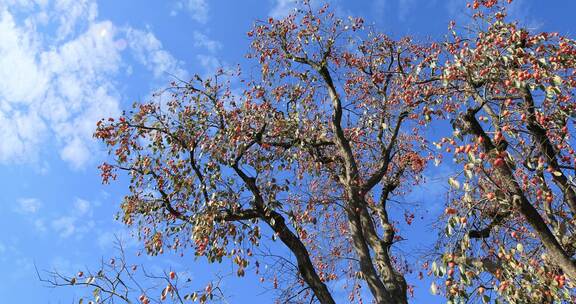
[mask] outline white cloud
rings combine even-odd
[[[113,232],[109,231],[106,231],[99,234],[97,239],[96,242],[101,249],[106,249],[112,246],[116,240],[116,238]]]
[[[89,214],[91,210],[91,205],[89,201],[81,199],[78,198],[74,203],[74,207],[78,216]]]
[[[272,7],[268,13],[269,16],[278,19],[283,18],[287,16],[291,13],[294,13],[297,8],[303,3],[303,0],[269,0],[269,2],[272,2]],[[339,15],[351,15],[347,12],[343,14],[343,8],[337,4],[341,1],[337,0],[310,0],[309,2],[311,7],[315,10],[318,9],[325,4],[330,4],[332,9]]]
[[[408,20],[411,14],[419,3],[415,0],[375,0],[372,2],[373,12],[377,20],[383,19],[387,15],[392,13],[398,20],[403,22]],[[447,8],[451,10],[452,4],[450,3],[454,0],[447,0]],[[464,3],[460,0],[455,0],[456,1],[460,1],[460,4]],[[393,7],[394,9],[393,11],[389,12]],[[425,3],[428,5],[431,3]],[[434,3],[431,4],[434,5]]]
[[[61,150],[60,155],[63,160],[67,161],[75,168],[80,168],[89,160],[90,156],[90,152],[88,149],[78,137],[76,137],[71,141],[66,144]]]
[[[61,238],[67,238],[73,235],[76,230],[76,218],[69,216],[64,216],[58,218],[51,221],[51,228],[57,232]]]
[[[34,277],[30,274],[34,272],[34,263],[30,258],[23,256],[19,256],[13,260],[13,264],[18,271],[11,271],[11,275],[12,279],[17,280],[27,279],[31,279]]]
[[[115,116],[120,113],[121,93],[115,80],[129,67],[126,61],[131,54],[140,64],[144,64],[156,78],[166,78],[167,72],[183,76],[182,64],[163,48],[161,43],[151,32],[125,27],[119,27],[107,20],[98,20],[98,11],[96,0],[56,0],[51,2],[42,0],[0,0],[0,83],[0,129],[2,133],[0,144],[0,163],[38,162],[41,151],[58,150],[61,158],[75,168],[82,168],[91,160],[96,151],[92,136],[96,121],[103,117]],[[130,46],[131,52],[124,51]]]
[[[5,10],[0,12],[0,40],[3,44],[0,44],[0,77],[2,80],[0,83],[0,93],[3,98],[12,103],[26,103],[30,100],[39,97],[45,90],[48,80],[45,74],[40,71],[35,59],[36,51],[37,38],[27,33],[26,29],[18,28],[12,15]]]
[[[73,203],[73,207],[66,215],[62,215],[51,220],[50,223],[50,228],[62,238],[67,238],[74,235],[78,239],[82,238],[84,234],[92,230],[95,225],[95,223],[93,219],[92,206],[91,202],[78,198]],[[41,232],[44,227],[43,221],[42,220],[37,227]]]
[[[3,279],[8,280],[22,279],[24,277],[34,273],[33,270],[33,261],[29,258],[25,256],[27,255],[18,249],[15,242],[8,243],[2,243],[0,240],[0,263],[0,267],[7,270],[4,272],[8,275]],[[8,270],[12,268],[13,271]]]
[[[208,4],[206,0],[182,0],[177,2],[176,2],[174,10],[172,11],[172,15],[176,15],[180,10],[186,10],[190,15],[192,19],[200,23],[204,24],[208,21],[209,13],[209,8]]]
[[[198,31],[193,31],[194,46],[196,47],[205,49],[210,54],[200,54],[196,55],[197,62],[203,69],[205,74],[211,75],[215,73],[218,69],[223,67],[225,65],[214,55],[222,48],[222,44],[218,41],[212,39],[205,34]]]
[[[198,61],[199,65],[203,67],[203,68],[207,74],[213,74],[217,71],[216,70],[222,67],[222,65],[219,60],[215,57],[210,55],[203,55],[201,54],[196,56],[196,58]]]
[[[76,264],[74,263],[70,260],[62,256],[55,256],[52,260],[50,264],[51,264],[50,268],[57,270],[58,272],[71,274],[83,268],[82,265]]]
[[[34,226],[37,231],[41,232],[45,232],[47,229],[47,228],[43,219],[36,219],[34,222]]]
[[[23,112],[19,110],[13,111],[4,111],[0,108],[0,128],[2,131],[2,141],[0,141],[0,162],[6,162],[12,160],[34,160],[36,148],[45,136],[46,128],[44,121],[40,117],[36,110],[31,110],[27,112]]]
[[[202,47],[213,53],[221,49],[222,45],[219,41],[213,40],[211,39],[206,35],[198,31],[194,31],[193,36],[194,42],[194,46],[198,47]]]
[[[270,12],[269,13],[270,16],[274,18],[281,18],[286,16],[292,12],[297,6],[298,1],[296,0],[274,0],[274,5]]]
[[[16,205],[12,211],[23,215],[25,220],[29,222],[32,227],[39,233],[52,232],[62,238],[68,238],[73,236],[77,239],[83,238],[86,234],[92,232],[96,224],[93,209],[97,204],[81,198],[76,198],[65,210],[67,211],[56,214],[38,211],[45,205],[37,199],[33,198],[23,198],[18,200]]]
[[[119,241],[125,249],[138,247],[140,244],[137,239],[133,237],[135,232],[131,230],[126,227],[122,227],[114,230],[100,231],[96,240],[96,244],[103,250],[109,249],[113,246]]]
[[[94,21],[97,16],[97,6],[95,2],[90,0],[55,0],[54,9],[57,17],[60,24],[57,31],[59,39],[65,38],[74,32],[76,23],[83,20]]]
[[[174,74],[179,77],[183,77],[186,73],[183,69],[179,68],[182,64],[169,53],[163,49],[161,42],[150,32],[134,29],[129,29],[127,32],[127,42],[137,60],[149,70],[152,71],[155,77],[168,76],[164,73],[169,73]]]
[[[37,199],[33,198],[23,198],[18,200],[18,203],[17,212],[23,213],[27,213],[29,214],[38,212],[41,207],[42,207],[42,203]]]

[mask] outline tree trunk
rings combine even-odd
[[[534,230],[547,250],[550,257],[554,264],[561,268],[567,276],[576,281],[576,264],[555,237],[538,212],[524,194],[507,163],[494,169],[495,174],[504,183],[503,188],[507,189],[513,196],[513,205],[524,217]],[[463,117],[467,124],[462,131],[484,138],[483,144],[485,152],[489,155],[497,149],[476,119],[474,111],[470,110]]]
[[[558,153],[552,144],[546,133],[546,130],[536,121],[534,100],[529,90],[525,87],[524,92],[524,97],[526,117],[528,123],[527,128],[531,133],[541,152],[548,165],[555,171],[560,174],[553,174],[552,178],[554,182],[561,190],[564,196],[564,200],[569,206],[573,216],[576,217],[576,193],[574,189],[570,184],[567,177],[560,170],[557,158]]]
[[[336,304],[331,294],[326,285],[322,282],[315,269],[310,259],[310,256],[305,246],[300,240],[286,225],[283,217],[279,213],[272,211],[270,215],[264,219],[276,233],[278,233],[280,239],[292,252],[296,258],[299,271],[304,280],[314,293],[314,294],[322,304]]]

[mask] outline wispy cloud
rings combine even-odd
[[[58,218],[51,221],[51,228],[62,238],[67,238],[73,235],[76,231],[76,218],[69,216],[63,216]]]
[[[57,2],[53,7],[55,14],[52,15],[54,19],[57,19],[59,24],[57,31],[57,36],[59,39],[63,39],[67,38],[75,32],[77,24],[86,20],[95,22],[98,12],[97,4],[93,1],[89,0],[62,0]],[[41,5],[49,2],[43,1],[36,1]]]
[[[31,275],[33,268],[33,264],[32,260],[28,257],[13,243],[12,244],[4,243],[0,242],[0,266],[4,269],[11,269],[15,271],[5,271],[6,276],[4,281],[8,282],[8,280],[18,280]]]
[[[95,222],[92,218],[92,205],[89,201],[78,198],[73,203],[73,207],[67,214],[59,216],[50,220],[50,228],[62,238],[67,238],[73,236],[77,238],[82,238],[84,234],[88,232],[95,227]]]
[[[42,205],[41,201],[35,198],[23,198],[18,200],[16,211],[20,213],[29,214],[33,214],[38,212],[42,206]]]
[[[298,2],[297,0],[276,0],[272,1],[274,2],[273,6],[269,13],[270,16],[276,18],[281,18],[286,16],[292,12],[297,6]]]
[[[38,162],[41,151],[51,151],[45,147],[57,149],[61,158],[75,168],[83,168],[96,152],[92,137],[95,124],[100,118],[119,114],[121,93],[115,80],[129,68],[127,60],[131,55],[147,66],[154,76],[167,78],[164,72],[181,73],[181,63],[162,47],[161,43],[151,32],[127,27],[119,27],[108,20],[98,20],[98,8],[95,0],[73,1],[16,1],[0,7],[0,84],[0,127],[2,134],[0,145],[0,163]],[[20,20],[21,12],[26,12],[26,19]]]
[[[296,10],[304,1],[302,0],[269,0],[272,4],[272,6],[268,13],[269,16],[275,18],[281,18],[285,17]],[[349,11],[344,9],[344,7],[339,4],[345,3],[345,1],[335,0],[310,0],[309,2],[311,7],[314,9],[318,9],[325,4],[329,4],[336,14],[342,16],[347,16],[351,15]]]
[[[47,231],[47,228],[44,220],[42,219],[35,219],[33,225],[34,223],[34,228],[39,232],[43,233]]]
[[[208,35],[199,31],[194,31],[193,36],[194,42],[194,46],[198,48],[202,49],[206,52],[196,55],[197,62],[203,69],[205,74],[214,74],[218,69],[223,67],[225,64],[221,62],[217,56],[217,52],[222,48],[222,44],[219,41],[211,39]]]
[[[130,28],[126,32],[127,42],[137,61],[151,71],[156,78],[168,76],[166,73],[174,74],[182,78],[187,73],[180,67],[183,63],[179,61],[163,48],[162,44],[152,32]]]
[[[379,20],[385,18],[385,16],[393,18],[403,22],[409,20],[411,16],[419,2],[415,0],[373,0],[372,4],[374,16]]]
[[[202,66],[206,74],[214,74],[218,69],[222,67],[222,65],[220,61],[215,56],[209,55],[203,55],[201,54],[196,56],[197,61],[200,66]]]
[[[221,49],[222,45],[219,41],[213,40],[203,33],[198,31],[194,31],[193,36],[194,42],[194,46],[204,48],[213,53]]]
[[[110,229],[99,232],[96,240],[96,244],[103,250],[107,250],[113,247],[119,241],[125,249],[130,248],[137,248],[140,244],[137,238],[134,238],[133,236],[135,232],[130,229],[126,227],[122,227],[117,229]]]
[[[68,238],[73,236],[78,239],[82,239],[86,233],[90,232],[95,227],[96,223],[94,216],[94,209],[95,203],[81,198],[74,199],[69,205],[69,207],[63,206],[65,211],[56,214],[44,212],[38,212],[44,207],[44,203],[35,198],[23,198],[18,200],[14,207],[13,212],[22,215],[24,220],[30,223],[29,226],[34,228],[37,233],[53,232],[53,235],[57,235],[61,238]]]
[[[92,211],[91,204],[89,201],[83,199],[77,198],[74,202],[74,209],[75,211],[78,216],[81,216],[89,214],[91,215],[91,209]]]
[[[206,0],[181,0],[176,2],[173,10],[171,14],[174,15],[178,14],[180,11],[185,10],[189,14],[191,18],[197,22],[204,24],[208,22],[209,16],[209,8],[208,4]]]
[[[95,222],[92,218],[92,204],[88,201],[80,198],[76,198],[73,203],[73,207],[69,210],[68,214],[60,216],[51,220],[50,223],[50,228],[62,238],[67,238],[73,236],[77,238],[82,238],[84,234],[90,231],[95,226]]]

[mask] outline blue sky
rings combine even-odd
[[[185,78],[194,73],[207,74],[221,66],[241,64],[248,73],[258,70],[244,58],[249,42],[246,35],[255,19],[283,16],[293,8],[292,0],[246,0],[242,1],[176,0],[156,1],[114,0],[0,0],[0,179],[3,189],[0,199],[0,303],[69,303],[81,291],[47,289],[35,278],[34,263],[41,269],[55,268],[72,273],[112,254],[114,235],[128,236],[129,232],[113,219],[119,203],[127,188],[126,180],[102,187],[96,166],[106,158],[105,150],[90,137],[98,118],[116,115],[135,101],[146,99],[154,89],[162,87],[175,76]],[[361,16],[378,28],[394,36],[412,34],[421,39],[442,36],[450,19],[465,20],[464,0],[382,0],[348,1],[331,1],[340,14]],[[448,164],[427,172],[430,182],[410,195],[410,200],[420,203],[419,212],[424,217],[406,230],[405,252],[415,252],[435,239],[429,224],[442,209],[441,193]],[[569,0],[558,1],[516,0],[511,14],[533,29],[558,31],[573,37],[576,27],[572,14],[576,9],[576,2]],[[225,284],[232,303],[270,302],[271,294],[262,294],[255,279],[250,277],[244,280],[233,279]],[[136,259],[152,268],[186,268],[197,281],[216,271],[202,263],[195,264],[192,257],[168,257]],[[415,303],[441,303],[442,299],[428,295],[428,281],[417,282]],[[140,248],[140,244],[128,240],[129,252],[133,253]],[[217,271],[227,271],[224,264]]]

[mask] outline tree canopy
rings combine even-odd
[[[434,278],[430,292],[444,295],[450,303],[486,302],[535,303],[568,303],[576,300],[576,199],[574,142],[576,41],[557,33],[533,32],[507,16],[507,1],[476,0],[469,4],[473,17],[464,27],[452,22],[444,40],[420,42],[409,37],[397,38],[376,31],[361,18],[340,18],[327,6],[316,8],[305,2],[296,12],[284,18],[257,22],[248,33],[252,43],[248,57],[262,73],[246,76],[239,70],[219,70],[215,75],[174,82],[149,101],[136,104],[121,116],[99,121],[95,135],[109,147],[112,160],[100,166],[104,183],[126,176],[130,178],[130,194],[122,201],[120,218],[126,225],[135,226],[148,254],[157,255],[169,250],[195,255],[214,263],[231,258],[240,277],[250,270],[260,274],[263,283],[277,290],[280,303],[336,303],[333,282],[345,282],[349,302],[408,303],[414,283],[406,280],[406,273],[420,271]],[[427,182],[423,174],[428,165],[452,161],[445,206],[436,247],[426,255],[425,264],[403,256],[399,220],[410,224],[414,217],[414,205],[397,203],[416,186]],[[176,302],[191,299],[205,301],[213,297],[215,288],[209,285],[203,291],[183,296],[169,273],[162,294],[126,294],[126,301],[146,303],[169,296]],[[255,254],[264,246],[287,248],[282,256]],[[259,267],[264,260],[278,260],[272,273]],[[434,126],[451,128],[439,136],[429,131]],[[106,270],[92,278],[106,278]],[[65,286],[72,278],[60,277]]]

